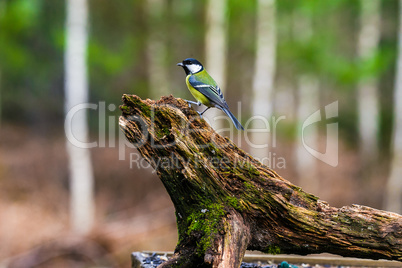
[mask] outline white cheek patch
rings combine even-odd
[[[201,71],[202,67],[201,65],[195,64],[191,64],[186,66],[190,71],[192,74],[193,72],[193,74],[198,72]]]

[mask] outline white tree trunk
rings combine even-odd
[[[378,87],[378,77],[363,77],[358,84],[358,116],[359,126],[360,148],[360,154],[363,166],[364,169],[370,166],[378,157],[378,148],[377,139],[379,120]],[[378,0],[361,0],[360,28],[357,52],[360,59],[365,60],[372,57],[378,48],[380,37],[380,6],[381,2]]]
[[[226,61],[227,43],[227,0],[215,1],[217,0],[208,0],[206,6],[206,25],[205,48],[206,62],[205,67],[208,72],[214,79],[222,90],[224,96],[231,95],[230,91],[226,89],[226,67],[227,59]],[[228,117],[221,111],[217,109],[209,109],[203,116],[218,133],[222,126],[222,119],[227,120]]]
[[[276,83],[274,94],[273,108],[275,115],[280,116],[285,116],[287,120],[291,121],[295,121],[296,111],[296,103],[295,88],[291,81],[287,78],[289,77],[285,75],[283,77],[279,77]]]
[[[167,35],[165,25],[166,21],[163,21],[164,13],[167,8],[167,1],[163,0],[146,0],[146,9],[148,17],[149,28],[147,44],[147,52],[146,50],[147,57],[148,75],[149,87],[153,98],[159,98],[164,95],[170,94],[169,89],[169,83],[168,74],[166,66],[167,51],[166,44],[166,37]]]
[[[257,16],[256,35],[257,39],[253,83],[252,87],[253,91],[252,104],[252,114],[256,117],[252,122],[252,126],[250,150],[251,155],[265,164],[267,163],[269,152],[270,130],[269,128],[273,111],[273,95],[276,66],[276,11],[275,0],[258,0],[257,7]]]
[[[399,0],[399,19],[398,42],[398,51],[396,77],[394,93],[394,121],[393,126],[392,149],[391,171],[387,186],[385,197],[385,209],[391,211],[402,214],[402,0]]]
[[[303,124],[307,118],[319,109],[319,81],[315,75],[301,75],[298,80],[298,94],[297,117],[297,132],[298,130],[297,141],[295,150],[296,158],[296,169],[299,180],[299,185],[305,190],[315,194],[319,193],[319,182],[317,178],[317,159],[312,155],[308,151],[304,146],[307,146],[318,151],[318,129],[316,124],[307,125],[303,130]]]
[[[66,39],[65,62],[65,106],[66,114],[76,105],[88,102],[88,90],[86,57],[88,28],[87,23],[87,0],[67,0],[67,7]],[[71,221],[73,230],[78,233],[83,234],[87,233],[92,227],[94,220],[93,184],[93,173],[89,149],[78,147],[67,140],[67,150],[69,162],[70,180],[70,188],[71,194],[70,199]],[[71,125],[66,125],[66,128],[70,128],[74,134],[75,139],[84,143],[88,143],[88,133],[87,118],[85,110],[81,110],[74,115]],[[66,129],[66,132],[71,130]]]
[[[299,185],[308,191],[314,193],[318,193],[319,189],[319,183],[317,175],[317,161],[315,157],[309,153],[304,144],[317,151],[318,151],[318,128],[316,124],[312,124],[303,129],[303,124],[308,117],[320,108],[319,89],[319,78],[314,74],[302,74],[297,81],[298,100],[297,101],[297,138],[295,151],[296,165],[296,170],[299,180]],[[310,17],[302,16],[299,12],[295,12],[293,20],[293,32],[295,39],[302,43],[307,42],[312,38],[313,32],[312,21]]]

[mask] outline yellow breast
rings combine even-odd
[[[193,96],[197,101],[199,101],[206,106],[209,107],[211,106],[210,101],[201,93],[193,87],[191,85],[188,80],[191,75],[188,75],[186,78],[186,83],[189,90]]]

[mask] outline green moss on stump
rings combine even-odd
[[[262,251],[265,253],[269,254],[276,255],[281,253],[281,251],[279,247],[274,245],[271,245],[267,247]]]
[[[186,220],[188,226],[187,231],[187,235],[194,235],[201,237],[197,244],[198,254],[201,255],[205,253],[207,249],[211,248],[215,237],[221,232],[224,231],[224,227],[222,224],[221,220],[227,213],[223,205],[214,203],[208,203],[210,204],[205,204],[204,208],[199,207],[197,210],[193,210],[187,218]]]
[[[150,117],[151,113],[151,109],[150,106],[145,103],[138,97],[134,95],[128,95],[124,94],[123,97],[123,102],[126,103],[132,103],[132,107],[135,107],[139,109],[146,117]]]

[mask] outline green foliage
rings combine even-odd
[[[18,0],[9,1],[1,0],[0,4],[1,8],[0,15],[0,50],[1,98],[2,102],[1,106],[3,117],[8,121],[16,120],[31,123],[42,122],[50,127],[54,119],[62,115],[63,108],[62,93],[63,50],[55,44],[55,32],[64,32],[64,5],[62,1]]]
[[[32,32],[35,28],[39,12],[39,8],[38,1],[22,0],[18,0],[14,1],[1,1],[3,10],[0,19],[0,59],[1,65],[16,71],[22,69],[31,59],[31,55],[27,50],[24,43],[28,38],[32,38]]]
[[[371,56],[360,60],[356,52],[360,10],[360,0],[334,0],[328,1],[306,0],[277,0],[276,4],[277,56],[277,76],[286,81],[294,81],[299,74],[316,75],[321,80],[322,95],[337,99],[343,104],[340,116],[340,131],[349,140],[354,140],[356,132],[356,100],[351,96],[355,94],[356,85],[361,78],[380,77],[380,97],[382,101],[382,123],[380,132],[385,148],[389,143],[390,129],[389,124],[392,120],[392,95],[394,66],[396,55],[396,40],[398,17],[398,0],[381,1],[382,15],[381,41],[379,50]],[[171,92],[177,97],[191,98],[183,83],[183,73],[174,64],[186,57],[204,58],[205,18],[206,1],[169,0],[161,17],[152,20],[148,15],[145,1],[136,0],[128,1],[89,0],[89,26],[88,67],[91,103],[102,101],[119,105],[120,96],[124,93],[132,93],[144,98],[150,97],[147,69],[148,60],[158,55],[146,55],[150,33],[166,35],[165,46],[167,54],[161,62],[168,71]],[[10,121],[46,122],[50,126],[57,125],[62,127],[63,109],[65,29],[65,1],[25,0],[0,0],[0,74],[1,108],[4,119]],[[236,101],[242,100],[242,112],[250,116],[250,96],[256,48],[256,23],[257,1],[229,0],[227,8],[228,30],[228,73],[227,86],[222,90],[231,92],[225,95],[230,107],[234,106]],[[294,138],[294,126],[290,122],[281,130],[288,139]],[[90,123],[97,126],[97,114],[90,113]],[[120,114],[117,109],[113,114]]]

